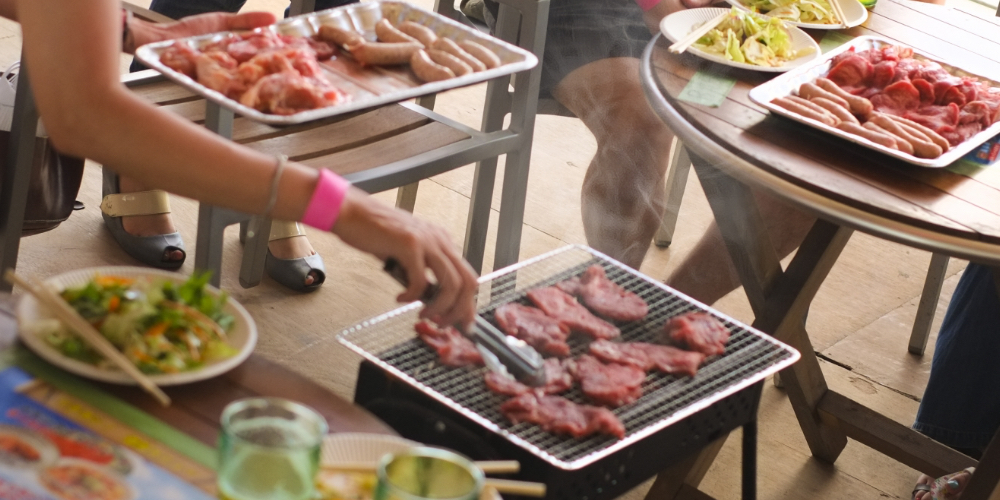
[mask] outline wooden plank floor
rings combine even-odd
[[[819,293],[810,312],[808,327],[831,388],[858,400],[904,424],[911,424],[927,378],[934,336],[923,358],[907,354],[907,341],[930,254],[856,234]],[[291,293],[267,278],[261,286],[247,290],[240,288],[237,278],[241,250],[234,227],[229,230],[225,247],[222,283],[255,317],[261,333],[257,351],[271,359],[308,374],[341,395],[351,398],[359,358],[329,340],[340,330],[393,307],[398,285],[381,271],[378,261],[346,247],[330,234],[310,233],[314,246],[326,259],[329,279],[319,292],[307,295]],[[759,498],[770,500],[907,499],[917,472],[891,461],[858,443],[850,443],[834,466],[811,458],[784,392],[768,382],[761,405],[759,443]],[[541,115],[537,124],[521,254],[524,259],[570,243],[585,243],[579,209],[579,195],[584,173],[595,148],[593,138],[578,120]],[[89,164],[79,198],[87,206],[56,230],[23,240],[19,270],[44,277],[71,268],[101,265],[134,265],[102,226],[100,211],[100,168]],[[468,166],[421,183],[415,213],[445,226],[456,242],[462,241],[474,170]],[[667,249],[651,248],[641,271],[663,280],[691,249],[712,217],[695,175],[690,176],[673,245]],[[700,488],[717,499],[739,499],[739,432],[731,436]],[[485,87],[481,85],[440,95],[438,110],[463,123],[478,126]],[[174,196],[174,220],[188,243],[191,256],[182,271],[192,270],[197,204]],[[10,23],[0,23],[0,65],[20,57],[19,30]],[[753,318],[742,291],[735,291],[715,305],[724,312],[746,322]],[[965,263],[954,261],[949,266],[937,322]],[[287,4],[282,0],[249,0],[246,8],[279,12]],[[631,500],[642,498],[648,484],[622,497]],[[491,222],[495,228],[500,194],[496,194]],[[377,195],[383,202],[394,203],[394,191]],[[489,231],[489,244],[492,249],[496,231]],[[486,255],[486,269],[492,266],[492,256]],[[430,0],[417,0],[420,5],[431,7]]]

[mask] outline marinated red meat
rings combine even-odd
[[[481,355],[473,343],[452,326],[440,327],[428,321],[424,320],[415,324],[415,329],[421,339],[432,348],[436,350],[440,361],[447,366],[459,367],[469,365],[484,365]]]
[[[549,316],[558,320],[565,325],[572,331],[582,333],[596,339],[608,339],[620,336],[620,330],[613,325],[595,316],[574,298],[556,287],[546,287],[528,291],[527,295],[529,299]]]
[[[946,106],[926,106],[916,110],[912,110],[903,115],[906,118],[928,127],[942,135],[953,132],[959,123],[960,109],[956,104],[952,103]],[[956,142],[951,142],[950,138],[949,141],[953,146],[959,144]]]
[[[902,115],[908,110],[917,109],[920,105],[921,94],[917,88],[909,81],[899,81],[888,86],[878,94],[870,98],[874,108],[878,111],[898,115]]]
[[[634,321],[644,318],[648,312],[648,306],[642,298],[636,294],[627,290],[608,279],[603,267],[599,265],[593,265],[588,268],[580,278],[575,278],[562,282],[556,286],[567,293],[581,296],[584,304],[599,315],[611,319],[621,321]]]
[[[665,325],[665,331],[671,340],[685,345],[694,350],[709,356],[724,353],[726,344],[730,336],[729,330],[716,318],[706,313],[698,312],[689,312],[669,319]]]
[[[566,341],[570,332],[569,328],[558,320],[545,314],[542,310],[515,303],[508,303],[497,308],[494,312],[495,317],[501,329],[507,334],[520,339],[542,353],[563,357],[569,355],[570,348]]]
[[[978,123],[984,128],[988,127],[992,122],[994,112],[985,102],[979,101],[973,101],[963,106],[960,112],[959,119],[959,124],[972,123]]]
[[[873,65],[868,59],[855,55],[843,59],[832,68],[826,77],[842,87],[852,86],[869,86],[873,72]]]
[[[605,408],[587,405],[581,405],[559,396],[539,396],[532,392],[527,392],[507,401],[499,409],[512,423],[529,422],[538,424],[546,431],[557,434],[568,434],[576,438],[588,436],[595,433],[608,434],[622,439],[625,434],[625,427],[612,412]]]
[[[931,104],[935,101],[934,87],[927,80],[921,79],[913,79],[911,82],[918,91],[920,95],[920,100],[921,106]]]
[[[885,87],[891,83],[894,79],[897,62],[893,61],[883,61],[874,65],[872,86],[880,88]]]
[[[590,355],[582,355],[568,364],[568,370],[580,384],[582,392],[599,404],[616,407],[633,402],[643,395],[641,385],[645,378],[645,371],[630,365],[615,363],[605,363]]]
[[[665,373],[682,375],[694,376],[698,368],[705,359],[705,354],[700,352],[683,350],[670,346],[637,342],[623,343],[618,343],[605,340],[596,340],[589,345],[590,353],[603,361],[631,365],[645,371],[656,369]]]
[[[538,388],[534,388],[521,383],[511,376],[492,371],[485,375],[484,380],[488,388],[495,393],[512,396],[516,396],[531,391],[536,391],[546,394],[557,394],[569,390],[573,384],[573,378],[566,370],[562,361],[556,358],[547,358],[544,363],[546,382],[544,386]]]

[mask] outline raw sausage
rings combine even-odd
[[[324,41],[335,44],[339,46],[346,46],[364,42],[364,38],[357,32],[346,30],[330,25],[322,25],[319,29],[318,36]]]
[[[809,106],[805,106],[796,101],[789,99],[793,96],[774,99],[772,103],[804,117],[817,121],[824,124],[833,126],[837,124],[836,118],[831,114],[825,110],[817,111]]]
[[[873,106],[869,100],[861,97],[856,96],[845,91],[832,81],[825,78],[818,78],[815,82],[819,87],[844,99],[848,104],[852,112],[856,115],[863,117],[867,117],[873,110]]]
[[[375,31],[379,41],[389,43],[411,43],[415,42],[420,43],[417,39],[406,34],[391,25],[388,20],[383,18],[375,26]]]
[[[448,68],[440,65],[431,60],[426,51],[422,50],[417,50],[412,55],[410,61],[411,68],[416,75],[421,81],[430,82],[449,79],[455,77],[454,72]]]
[[[856,135],[869,140],[875,143],[891,148],[896,149],[896,139],[887,133],[871,130],[854,123],[846,122],[841,122],[837,128],[851,134]]]
[[[458,58],[471,67],[474,72],[486,71],[487,67],[483,62],[471,55],[450,39],[446,38],[439,38],[433,45],[433,49],[441,50],[450,54]]]
[[[467,52],[481,61],[488,69],[492,69],[498,67],[502,64],[500,59],[493,51],[478,43],[473,41],[463,41],[458,43],[459,46]]]
[[[414,38],[424,45],[425,48],[430,48],[437,39],[437,35],[430,28],[411,21],[405,21],[397,27],[400,31]]]
[[[814,97],[810,99],[810,101],[820,106],[833,114],[843,122],[849,122],[857,124],[861,124],[853,114],[851,114],[848,108],[824,97]]]
[[[922,133],[918,135],[912,134],[906,130],[898,123],[885,114],[879,113],[874,113],[869,121],[910,143],[913,147],[915,156],[923,158],[938,158],[942,153],[942,148],[932,142]]]
[[[899,136],[897,136],[873,123],[873,122],[864,122],[863,127],[872,131],[888,134],[893,137],[896,141],[895,149],[908,154],[912,155],[914,154],[913,145],[905,139]]]
[[[361,64],[365,66],[374,65],[393,65],[404,64],[410,61],[413,54],[421,49],[421,44],[417,42],[403,43],[392,43],[370,42],[362,41],[361,43],[357,43],[347,46],[353,57]]]
[[[923,125],[905,118],[893,115],[887,115],[893,120],[900,124],[905,130],[908,126],[913,131],[917,131],[922,133],[933,143],[941,147],[943,152],[950,149],[950,143],[935,131]]]
[[[832,93],[827,91],[812,83],[805,83],[800,86],[798,93],[800,96],[811,101],[814,97],[819,97],[824,98],[840,105],[846,109],[850,109],[850,107],[846,100]]]
[[[465,63],[460,59],[444,51],[435,49],[427,49],[427,53],[432,61],[438,64],[448,68],[457,76],[463,76],[472,73],[473,71],[472,67]]]

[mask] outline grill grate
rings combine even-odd
[[[714,358],[701,367],[694,379],[651,372],[643,384],[644,395],[633,403],[613,410],[628,431],[623,440],[601,435],[578,439],[549,433],[532,423],[510,424],[498,409],[507,398],[488,391],[483,381],[486,368],[452,368],[438,364],[436,353],[416,338],[413,328],[420,305],[411,304],[364,322],[341,333],[338,339],[382,368],[411,383],[425,393],[563,469],[575,469],[593,462],[765,378],[799,359],[796,351],[719,313],[709,310],[686,297],[586,247],[570,246],[483,277],[480,292],[480,315],[495,324],[493,309],[512,300],[528,304],[525,293],[529,289],[551,285],[581,273],[590,265],[601,264],[612,281],[641,296],[649,305],[649,314],[642,322],[616,323],[622,330],[621,341],[661,342],[662,327],[668,318],[690,311],[706,311],[720,319],[732,332],[725,354]],[[569,340],[573,357],[586,352],[590,340],[574,333]],[[590,403],[577,386],[562,396],[579,403]]]

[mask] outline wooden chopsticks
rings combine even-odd
[[[491,488],[500,493],[506,493],[540,498],[545,496],[546,487],[543,483],[487,478],[484,483],[484,488]],[[363,473],[375,473],[377,469],[377,464],[373,462],[339,462],[321,464],[321,468],[325,471]],[[516,473],[520,468],[519,462],[512,460],[502,461],[477,461],[473,463],[486,474],[493,474]]]
[[[164,406],[170,406],[170,398],[85,319],[77,313],[75,309],[46,284],[38,283],[24,279],[15,274],[13,270],[9,269],[4,273],[4,278],[9,282],[24,289],[50,310],[55,316],[104,357],[112,362],[133,379]]]
[[[678,54],[682,53],[686,50],[699,39],[713,29],[727,17],[731,13],[727,10],[714,18],[708,21],[682,39],[669,46],[668,50],[673,53]],[[837,0],[831,0],[832,3]]]
[[[838,19],[840,23],[843,28],[847,28],[847,24],[843,10],[839,0],[829,0],[832,7],[835,15]]]

